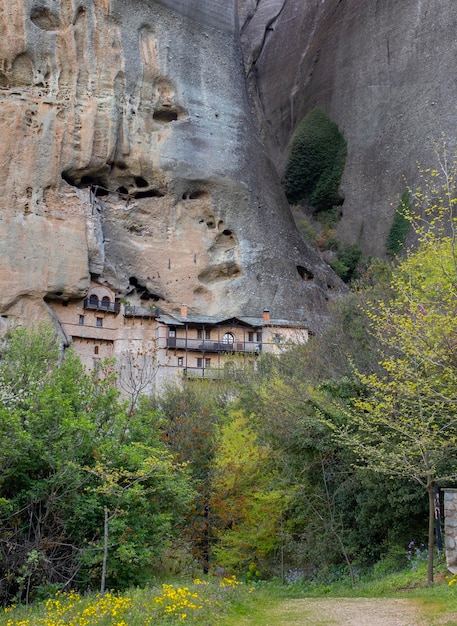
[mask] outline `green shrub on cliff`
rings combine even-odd
[[[405,190],[401,196],[399,204],[396,209],[392,225],[387,239],[386,246],[387,251],[390,255],[394,256],[400,252],[405,242],[410,226],[410,221],[406,215],[411,211],[411,196],[409,191]]]
[[[318,108],[313,108],[300,123],[293,137],[284,179],[284,188],[289,202],[308,201],[309,205],[317,211],[324,211],[330,209],[335,205],[341,204],[341,199],[338,195],[338,188],[343,171],[347,152],[346,142],[336,123],[332,122],[324,112]]]

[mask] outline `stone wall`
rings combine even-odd
[[[457,489],[443,489],[444,496],[445,538],[446,562],[448,569],[453,573],[457,573]]]

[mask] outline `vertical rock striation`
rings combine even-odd
[[[443,132],[452,151],[456,146],[455,122],[456,106],[455,70],[457,13],[454,0],[443,0],[438,7],[423,0],[239,0],[242,38],[246,68],[264,127],[269,152],[279,172],[283,171],[289,140],[298,122],[315,106],[321,107],[339,126],[348,141],[348,157],[341,188],[345,198],[339,234],[348,243],[358,242],[367,254],[385,254],[385,243],[393,217],[393,212],[407,181],[414,186],[418,176],[416,164],[419,160],[425,168],[436,164],[434,141],[441,145]]]

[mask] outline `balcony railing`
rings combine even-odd
[[[147,307],[128,305],[124,305],[124,315],[127,317],[132,317],[155,318],[160,316],[161,312],[158,306],[153,306]]]
[[[219,368],[207,367],[203,368],[193,367],[184,367],[183,372],[184,376],[189,379],[199,379],[203,378],[213,380],[220,380],[224,379],[233,380],[242,380],[245,375],[245,371],[242,369]]]
[[[89,298],[85,298],[83,305],[84,309],[96,310],[109,312],[116,313],[116,314],[120,312],[120,302],[102,302],[101,300],[97,301],[91,300]]]
[[[174,349],[219,353],[226,353],[247,352],[255,354],[260,352],[262,348],[262,344],[251,342],[238,342],[230,343],[218,342],[207,340],[171,337],[167,337],[167,348]]]
[[[186,367],[183,371],[184,376],[187,378],[205,378],[215,380],[222,379],[226,374],[224,370],[219,368],[210,368]]]

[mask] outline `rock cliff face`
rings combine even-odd
[[[455,73],[457,12],[454,0],[444,0],[438,5],[422,0],[253,0],[239,0],[242,38],[246,67],[265,131],[265,139],[278,171],[282,172],[291,134],[298,123],[310,109],[319,105],[339,126],[348,141],[348,159],[341,187],[345,200],[339,234],[348,243],[359,243],[366,254],[383,255],[393,216],[392,203],[396,205],[405,186],[404,176],[413,187],[418,176],[416,161],[427,167],[435,165],[434,142],[441,144],[443,132],[452,151],[456,145],[455,117],[456,89]]]
[[[339,280],[297,234],[274,170],[264,150],[246,92],[235,0],[10,0],[0,5],[0,92],[2,152],[0,212],[0,311],[4,325],[17,317],[36,321],[48,314],[47,300],[82,298],[92,276],[133,302],[150,299],[174,310],[184,301],[193,310],[207,313],[256,314],[268,307],[274,315],[300,319],[323,310],[328,290],[339,287]]]

